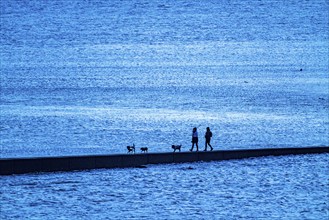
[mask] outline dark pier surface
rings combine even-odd
[[[131,154],[96,155],[86,156],[74,156],[52,157],[24,158],[10,158],[0,159],[0,175],[24,174],[27,173],[45,172],[68,171],[107,168],[117,168],[138,167],[149,164],[182,163],[186,162],[209,161],[214,161],[249,158],[255,157],[272,156],[307,154],[329,153],[329,146],[324,146],[322,147],[312,147],[290,148],[277,148],[255,149],[209,151],[205,152],[201,151],[197,152],[155,153]]]

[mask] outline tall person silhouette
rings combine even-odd
[[[197,129],[198,128],[194,127],[192,133],[192,149],[191,147],[190,151],[193,151],[194,147],[194,144],[196,144],[196,151],[198,151],[198,134]]]
[[[209,145],[211,149],[212,152],[213,148],[210,143],[212,136],[212,132],[211,132],[209,127],[206,128],[205,139],[205,150],[203,151],[207,151],[207,146]]]

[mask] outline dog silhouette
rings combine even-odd
[[[135,145],[134,144],[131,146],[127,146],[127,148],[128,152],[126,153],[135,153]]]
[[[174,149],[173,153],[174,152],[176,152],[176,150],[180,150],[178,151],[181,152],[181,146],[183,145],[172,145],[172,149]]]

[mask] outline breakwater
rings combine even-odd
[[[51,157],[23,158],[8,158],[0,159],[0,175],[25,174],[25,173],[46,172],[66,171],[83,170],[109,168],[116,168],[139,167],[150,164],[178,163],[204,161],[214,161],[249,158],[255,157],[274,156],[325,153],[329,153],[329,147],[312,147],[290,148],[277,148],[255,149],[209,151],[205,152],[201,151],[197,152],[155,153],[131,154],[96,155],[84,156],[73,156]]]

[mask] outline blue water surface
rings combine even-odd
[[[309,155],[271,157],[215,162],[160,165],[150,165],[145,169],[136,168],[86,171],[80,172],[32,174],[1,177],[0,181],[1,191],[0,198],[2,202],[0,216],[4,219],[283,219],[287,220],[296,219],[328,219],[329,213],[329,183],[328,172],[329,154]]]
[[[316,146],[329,145],[328,87],[328,2],[324,1],[250,1],[177,1],[173,2],[151,1],[1,1],[1,8],[1,131],[1,157],[21,157],[124,153],[126,146],[133,143],[138,147],[148,147],[153,152],[167,152],[172,144],[182,144],[185,151],[189,148],[192,128],[198,126],[202,146],[205,128],[209,126],[214,133],[213,144],[217,149]]]
[[[83,1],[77,0],[31,1],[3,0],[0,5],[0,158],[126,153],[126,146],[134,143],[138,147],[148,147],[150,152],[170,152],[172,144],[182,144],[182,151],[190,149],[192,128],[198,127],[201,150],[204,144],[203,136],[208,125],[213,133],[212,143],[216,150],[281,147],[329,146],[329,28],[328,0],[285,0],[245,0],[207,0],[149,1],[139,0]],[[39,219],[70,218],[129,219],[181,219],[190,213],[190,219],[239,219],[243,218],[278,219],[328,219],[328,175],[327,156],[317,156],[303,156],[295,158],[243,161],[190,165],[194,170],[186,170],[184,165],[155,166],[143,171],[132,169],[1,177],[1,216],[5,219],[18,219],[35,218]],[[300,174],[299,166],[306,169]],[[261,164],[270,162],[263,169]]]

